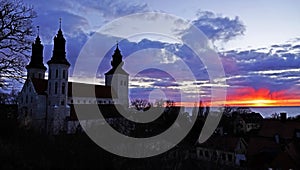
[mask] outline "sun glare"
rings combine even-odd
[[[249,101],[252,102],[252,106],[260,107],[269,106],[273,106],[276,102],[271,100],[263,99],[259,99],[255,100]]]

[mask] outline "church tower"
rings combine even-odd
[[[114,91],[117,94],[113,94],[113,100],[116,101],[115,99],[117,98],[117,103],[122,104],[126,109],[129,105],[128,98],[128,80],[129,75],[122,67],[124,63],[122,60],[122,56],[117,43],[116,48],[112,57],[111,65],[112,67],[109,71],[105,73],[105,85],[107,86],[111,86]]]
[[[27,79],[31,78],[44,79],[45,77],[45,71],[48,69],[44,66],[43,61],[43,46],[41,43],[41,41],[39,35],[39,26],[38,29],[38,34],[36,38],[34,43],[32,43],[32,52],[31,59],[30,63],[26,66],[27,72]]]
[[[60,131],[66,129],[66,118],[70,113],[70,109],[67,104],[68,84],[68,70],[71,64],[67,61],[65,47],[66,41],[63,35],[61,28],[61,19],[60,21],[60,26],[57,34],[54,38],[54,46],[53,53],[52,57],[47,63],[49,67],[48,86],[48,129],[53,129],[53,132],[49,132],[56,134]]]

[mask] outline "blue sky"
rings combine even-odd
[[[259,0],[249,1],[242,1],[230,0],[226,1],[216,0],[202,0],[178,1],[166,0],[162,1],[156,0],[152,0],[140,1],[136,0],[128,2],[123,0],[111,1],[106,0],[102,1],[90,1],[86,0],[82,1],[72,1],[68,2],[57,0],[44,2],[44,1],[24,0],[26,2],[33,5],[38,13],[40,17],[57,12],[57,16],[61,16],[76,17],[81,20],[82,28],[87,31],[100,26],[105,22],[109,21],[118,17],[137,12],[148,11],[161,11],[181,17],[188,20],[195,20],[198,10],[207,11],[211,11],[218,15],[227,16],[233,18],[237,16],[246,26],[246,31],[244,36],[238,37],[234,40],[221,45],[228,49],[245,48],[249,46],[254,47],[259,47],[266,46],[287,41],[296,37],[300,37],[300,24],[299,20],[300,12],[298,8],[300,5],[300,1],[290,0],[277,0],[271,1],[267,0],[263,1]],[[57,20],[54,15],[52,16],[47,16],[47,20],[51,23]],[[40,25],[39,20],[45,20],[41,18],[38,18],[36,23]]]
[[[82,48],[94,32],[104,25],[126,15],[150,11],[162,12],[174,15],[188,21],[204,32],[213,43],[218,52],[225,71],[225,76],[228,98],[234,99],[242,94],[247,98],[254,96],[269,99],[292,99],[300,97],[300,69],[300,24],[299,20],[300,14],[300,1],[287,0],[261,1],[257,0],[251,1],[241,1],[231,0],[227,1],[215,0],[201,0],[179,1],[163,0],[165,1],[151,0],[142,1],[136,0],[131,1],[121,0],[112,1],[108,0],[95,1],[91,0],[79,0],[67,1],[57,0],[47,1],[24,0],[28,5],[33,5],[38,16],[34,21],[35,25],[40,25],[40,35],[45,48],[45,61],[50,60],[52,49],[52,40],[57,31],[59,18],[62,18],[64,34],[67,40],[67,56],[73,66]],[[146,78],[137,80],[134,76],[131,85],[132,96],[137,97],[141,94],[150,95],[154,87],[162,89],[167,94],[176,96],[178,89],[186,89],[191,96],[196,92],[192,89],[200,88],[201,96],[209,97],[211,88],[215,86],[221,86],[217,81],[209,82],[205,68],[186,47],[166,41],[160,41],[150,36],[136,41],[130,41],[124,40],[120,42],[120,47],[125,58],[131,55],[135,55],[137,51],[147,48],[157,48],[161,51],[150,53],[152,57],[163,56],[156,68],[170,68],[179,63],[179,59],[189,64],[193,68],[198,68],[196,81],[188,81],[176,82],[171,78],[166,80],[158,79],[159,71],[152,76],[146,71],[142,72]],[[109,68],[110,59],[112,51],[105,56],[99,68],[99,81],[103,84],[103,72]],[[127,62],[124,67],[133,67]],[[101,37],[109,39],[106,34]],[[173,54],[166,53],[167,50]],[[245,94],[246,90],[250,94]]]
[[[198,10],[211,11],[218,14],[233,17],[238,16],[246,26],[246,30],[245,35],[225,44],[224,47],[233,49],[240,48],[245,48],[249,46],[254,47],[261,47],[283,42],[300,36],[300,24],[299,20],[300,14],[299,5],[300,7],[300,1],[290,0],[282,1],[284,0],[262,0],[244,1],[228,0],[224,1],[218,0],[209,0],[211,1],[203,0],[177,1],[175,5],[173,0],[158,1],[160,0],[150,0],[145,2],[154,10],[159,10],[183,17],[183,18],[193,20]]]

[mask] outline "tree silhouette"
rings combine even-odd
[[[0,86],[1,88],[9,86],[8,80],[13,80],[22,81],[23,77],[24,66],[27,62],[31,45],[33,33],[32,28],[33,28],[32,19],[36,17],[36,15],[32,7],[27,6],[20,0],[1,0],[0,5]]]
[[[141,111],[146,111],[150,109],[151,107],[151,103],[148,102],[148,100],[142,99],[135,99],[131,101],[131,105],[135,107],[136,110]]]

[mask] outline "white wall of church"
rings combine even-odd
[[[46,96],[44,95],[38,95],[33,86],[33,85],[29,78],[25,83],[20,93],[19,94],[18,101],[19,107],[19,114],[18,119],[21,120],[21,124],[26,127],[31,127],[35,129],[43,130],[44,128],[46,113]]]
[[[129,80],[128,75],[119,74],[116,74],[112,75],[106,75],[105,81],[106,85],[110,86],[113,88],[115,93],[117,93],[115,96],[113,93],[113,98],[118,98],[120,104],[122,104],[126,107],[130,106],[129,105],[128,98],[129,95],[128,90],[128,82]]]
[[[48,93],[50,104],[51,106],[55,105],[59,106],[60,105],[66,105],[67,101],[68,85],[68,66],[63,64],[50,64],[49,67],[48,89]]]

